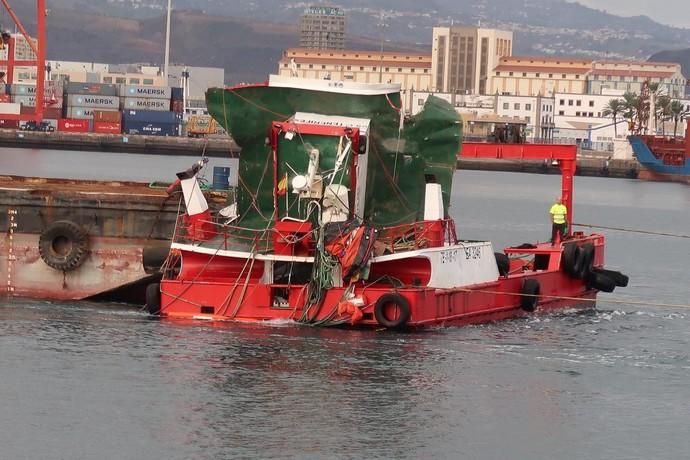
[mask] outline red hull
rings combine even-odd
[[[164,318],[186,319],[223,320],[246,322],[285,320],[321,325],[339,325],[376,328],[389,327],[375,311],[385,304],[381,297],[393,295],[398,296],[409,306],[409,314],[404,322],[394,327],[456,326],[494,321],[521,316],[537,307],[542,311],[563,308],[594,308],[597,290],[589,288],[584,280],[566,272],[561,245],[542,244],[528,249],[508,248],[507,253],[517,256],[533,256],[531,263],[520,257],[512,259],[508,276],[501,276],[494,281],[454,288],[415,287],[408,283],[399,289],[389,284],[372,284],[362,281],[350,286],[351,298],[356,298],[360,305],[348,308],[347,301],[348,287],[327,288],[320,304],[305,307],[308,286],[300,284],[287,285],[265,284],[260,282],[265,265],[259,260],[247,271],[243,271],[248,260],[240,258],[217,258],[209,265],[210,258],[182,251],[183,266],[176,279],[164,279],[160,285],[160,313]],[[592,267],[602,267],[604,260],[604,242],[602,236],[592,236],[572,241],[574,245],[591,244],[594,249],[590,263]],[[385,319],[393,321],[403,314],[396,304],[393,309],[385,312]],[[536,296],[531,295],[524,289],[528,280],[538,283],[539,289]],[[416,270],[411,259],[397,264],[397,271]],[[373,262],[371,272],[382,269]],[[282,302],[276,303],[277,292]],[[203,267],[215,269],[204,272]],[[392,265],[382,265],[389,270]]]
[[[406,327],[445,326],[457,326],[495,321],[523,316],[527,313],[521,307],[520,290],[524,277],[520,276],[462,290],[448,291],[429,289],[402,288],[394,291],[408,300],[411,306],[411,315]],[[164,306],[164,316],[175,318],[218,320],[231,320],[243,322],[256,322],[276,320],[300,320],[305,311],[296,304],[286,308],[275,308],[270,306],[270,285],[248,285],[246,299],[237,306],[241,294],[239,288],[232,293],[235,283],[223,282],[194,283],[175,281],[164,281],[161,285],[161,299]],[[596,291],[587,289],[582,281],[576,281],[557,273],[543,273],[529,277],[539,281],[542,287],[542,295],[538,305],[541,311],[565,308],[591,308],[595,306]],[[310,322],[333,322],[333,325],[351,325],[348,314],[337,315],[337,305],[344,292],[343,288],[329,290],[321,307],[308,313]],[[381,328],[374,315],[374,306],[381,296],[393,292],[390,287],[380,288],[371,287],[365,290],[366,306],[362,308],[363,318],[355,324],[361,327]],[[302,285],[291,289],[291,298],[301,299],[305,290]],[[221,314],[210,313],[211,309]]]
[[[638,179],[643,180],[649,181],[672,182],[676,182],[681,183],[690,184],[690,176],[686,175],[672,174],[668,174],[658,173],[644,168],[639,171]]]

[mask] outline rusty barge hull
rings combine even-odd
[[[139,301],[143,298],[145,285],[158,276],[155,271],[147,273],[143,264],[143,247],[166,246],[174,228],[179,202],[179,194],[169,197],[163,188],[151,188],[146,184],[126,182],[82,181],[1,176],[0,184],[0,228],[5,232],[0,241],[0,277],[2,288],[10,296],[56,300],[76,300],[94,298],[128,301]],[[81,243],[79,252],[72,248]]]

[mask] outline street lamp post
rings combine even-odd
[[[383,58],[384,44],[384,31],[388,24],[384,22],[384,15],[382,10],[380,13],[380,22],[376,25],[381,29],[380,36],[380,54],[379,77],[379,83],[382,83]]]
[[[167,86],[169,85],[168,78],[169,64],[170,42],[171,11],[172,7],[172,0],[168,0],[167,5],[166,28],[165,48],[164,65],[164,85]]]

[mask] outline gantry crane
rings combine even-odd
[[[22,35],[36,56],[35,60],[15,60],[15,51],[16,47],[15,38],[8,34],[3,34],[3,46],[7,46],[7,59],[0,59],[0,66],[6,66],[5,81],[8,85],[13,83],[15,67],[36,67],[36,84],[35,109],[33,114],[2,114],[3,119],[41,122],[43,118],[44,107],[46,43],[46,15],[45,0],[36,0],[36,43],[34,43],[21,22],[9,4],[9,0],[0,0],[17,29]]]

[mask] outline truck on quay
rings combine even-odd
[[[217,134],[219,133],[219,127],[217,122],[209,115],[193,115],[188,118],[186,128],[187,136],[197,138]]]

